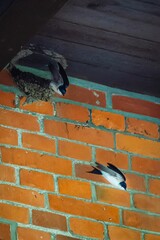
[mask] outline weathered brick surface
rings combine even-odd
[[[18,135],[16,130],[10,129],[5,127],[1,127],[0,125],[0,140],[1,144],[5,144],[16,145],[18,144]]]
[[[125,129],[125,123],[124,116],[122,116],[122,115],[109,112],[106,112],[98,110],[92,110],[92,122],[97,126],[102,126],[109,129],[114,129],[122,131]]]
[[[61,102],[56,104],[56,112],[58,117],[63,118],[64,118],[77,121],[81,122],[85,122],[89,120],[89,111],[88,109],[84,107],[71,104],[63,103],[62,104]]]
[[[50,207],[52,210],[57,210],[55,211],[63,212],[84,217],[92,218],[98,220],[112,222],[119,223],[119,213],[118,208],[95,203],[87,202],[81,201],[83,200],[78,200],[61,196],[49,195],[49,199]]]
[[[4,240],[2,239],[7,240],[11,240],[11,238],[10,225],[5,223],[1,223],[0,221],[0,239]]]
[[[160,197],[160,179],[149,179],[149,191],[153,194],[159,195]]]
[[[18,227],[17,236],[18,234],[18,240],[51,240],[51,234],[49,233],[44,232],[46,231],[41,231],[33,229],[28,228]]]
[[[157,235],[149,234],[145,234],[145,240],[160,240],[160,234],[159,236]]]
[[[135,207],[140,209],[145,210],[149,212],[152,212],[160,214],[160,199],[158,198],[153,197],[142,194],[135,194],[134,197],[134,203]]]
[[[0,90],[0,105],[8,106],[14,108],[15,106],[15,94],[14,93],[6,92]]]
[[[0,71],[0,84],[8,86],[15,86],[16,87],[15,81],[14,83],[12,76],[11,78],[11,75],[8,71],[4,69],[5,70]]]
[[[13,182],[15,182],[15,171],[13,167],[7,166],[1,164],[0,167],[0,181]]]
[[[69,179],[65,179],[59,178],[58,180],[59,192],[62,194],[84,198],[91,199],[91,187],[90,183],[86,182],[84,182],[77,180]]]
[[[137,231],[135,231],[130,229],[114,226],[108,226],[108,234],[110,238],[110,240],[140,240],[141,238],[141,234]]]
[[[97,222],[93,222],[88,220],[84,220],[76,218],[71,218],[70,221],[70,225],[71,231],[75,234],[81,235],[83,236],[90,237],[94,238],[103,239],[104,235],[104,228],[102,224]]]

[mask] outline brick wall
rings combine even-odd
[[[91,239],[126,240],[160,240],[160,136],[159,132],[160,104],[160,99],[113,89],[75,79],[71,79],[72,84],[69,88],[65,98],[56,98],[54,103],[39,102],[24,106],[17,96],[18,92],[10,76],[5,70],[0,73],[0,135],[1,149],[0,172],[0,239],[7,240],[41,240]],[[121,191],[114,188],[100,176],[96,176],[86,172],[92,169],[90,165],[94,160],[104,164],[108,161],[122,169],[127,178],[128,191]]]

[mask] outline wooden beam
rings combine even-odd
[[[46,0],[42,1],[36,0],[14,0],[9,6],[3,13],[0,17],[0,33],[1,31],[0,38],[0,70],[13,58],[20,49],[20,47],[26,43],[33,35],[37,33],[46,22],[57,13],[60,9],[68,0]],[[6,0],[0,0],[5,1]]]

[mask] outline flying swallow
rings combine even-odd
[[[116,167],[112,164],[111,163],[107,163],[108,165],[109,166],[105,166],[101,164],[96,162],[95,165],[96,166],[93,166],[94,169],[88,173],[98,174],[104,176],[105,180],[106,179],[113,185],[120,189],[126,190],[127,186],[126,183],[126,179],[123,173]]]

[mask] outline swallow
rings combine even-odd
[[[48,67],[52,75],[52,78],[50,84],[50,88],[55,92],[59,94],[64,96],[66,92],[66,89],[69,85],[69,81],[66,73],[64,69],[60,63],[55,61],[51,61],[48,65]]]
[[[101,164],[96,162],[95,165],[96,166],[93,166],[94,169],[88,173],[98,174],[101,175],[106,179],[113,185],[118,188],[122,190],[126,190],[127,186],[126,183],[126,179],[123,173],[116,167],[112,164],[111,163],[107,163],[108,165],[109,166],[105,166]]]

